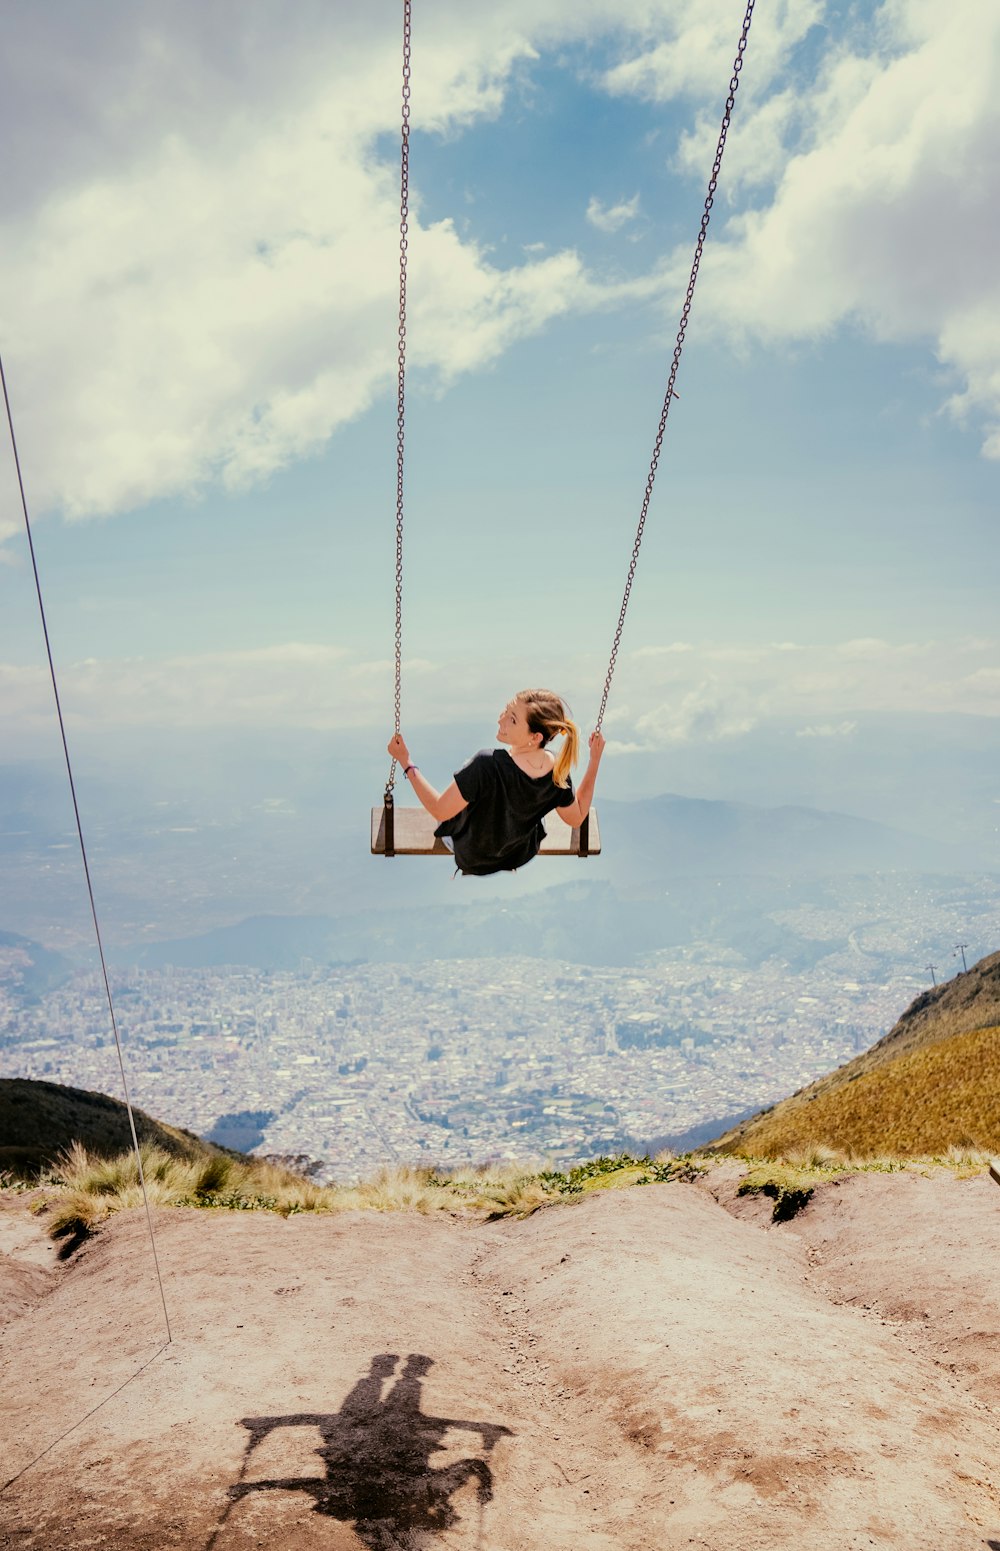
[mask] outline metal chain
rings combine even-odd
[[[754,9],[755,0],[748,0],[721,125],[714,162],[695,248],[693,261],[673,353],[672,361],[649,469],[645,490],[596,725],[597,731],[601,730],[616,664],[652,493],[661,453],[670,406],[672,401],[696,283],[712,209]]]
[[[411,0],[403,0],[403,55],[400,170],[400,239],[397,409],[396,549],[395,562],[395,633],[394,730],[397,735],[401,729],[403,540],[404,508],[405,384],[408,218],[411,19]],[[393,791],[397,761],[392,759],[386,790],[387,799]]]

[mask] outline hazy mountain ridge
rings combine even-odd
[[[891,869],[932,872],[969,864],[971,858],[965,848],[937,842],[887,825],[840,812],[790,805],[767,807],[744,803],[665,795],[629,803],[601,802],[602,830],[609,848],[627,856],[629,867],[646,875],[664,871],[675,876],[734,875],[780,875],[786,877]]]
[[[447,860],[402,858],[375,860],[350,914],[256,914],[210,931],[134,946],[125,957],[146,966],[199,967],[241,962],[261,969],[294,969],[304,957],[320,963],[413,962],[426,958],[528,956],[622,965],[647,952],[708,935],[734,948],[752,964],[777,955],[800,970],[848,943],[801,934],[771,918],[772,913],[813,898],[820,879],[956,868],[965,853],[866,820],[796,807],[773,808],[668,796],[636,802],[601,804],[604,855],[590,862],[534,863],[530,877],[493,881],[487,894],[475,879],[453,879]],[[387,867],[393,870],[391,900],[384,896]],[[383,890],[376,906],[368,903],[372,888]]]
[[[783,878],[755,875],[670,879],[668,885],[619,886],[604,880],[563,884],[507,900],[469,898],[452,906],[429,903],[358,911],[348,916],[254,916],[204,933],[119,949],[116,961],[146,967],[204,968],[232,964],[268,971],[297,969],[303,964],[418,963],[443,959],[526,957],[623,967],[659,950],[703,942],[737,954],[740,962],[753,968],[774,960],[796,974],[839,959],[840,972],[851,977],[878,975],[882,962],[897,962],[899,955],[866,942],[861,948],[855,928],[867,931],[879,917],[898,928],[910,906],[896,896],[904,879],[926,918],[914,926],[913,966],[922,968],[929,950],[920,945],[928,932],[929,902],[943,880],[935,875],[842,874],[838,877]],[[990,909],[985,899],[969,922],[970,932],[982,932],[979,916]],[[823,912],[835,922],[815,929],[807,918]],[[475,889],[467,880],[457,880],[456,889]],[[787,918],[803,916],[799,928]],[[947,888],[965,880],[947,878]]]
[[[33,845],[54,843],[67,838],[73,822],[71,801],[64,769],[52,761],[26,761],[15,765],[0,765],[0,854],[14,854]]]
[[[674,935],[665,940],[686,940],[691,927],[676,907],[659,907],[652,913],[647,902],[623,900],[608,882],[588,885],[569,885],[543,894],[512,899],[506,907],[493,902],[364,912],[340,917],[255,917],[196,937],[146,946],[134,952],[133,961],[144,967],[210,967],[223,964],[243,964],[263,970],[296,969],[304,959],[323,964],[382,963],[419,963],[428,959],[523,956],[579,962],[627,963],[637,954],[663,946],[665,924]]]
[[[14,932],[0,931],[0,985],[16,1003],[37,1002],[48,991],[62,984],[73,972],[74,966],[68,958]]]
[[[847,933],[835,941],[804,938],[768,918],[767,907],[789,903],[786,890],[746,884],[738,898],[729,893],[729,880],[690,880],[683,892],[630,894],[604,882],[565,885],[501,905],[495,901],[383,911],[365,911],[345,917],[254,917],[190,938],[144,945],[118,957],[145,967],[209,968],[226,964],[246,965],[263,971],[294,970],[308,959],[318,964],[419,963],[429,959],[531,957],[577,963],[624,966],[651,952],[706,936],[735,949],[747,963],[757,964],[778,954],[796,970],[806,969],[847,943]]]
[[[363,911],[414,913],[414,907],[448,910],[455,904],[473,925],[471,910],[514,904],[572,881],[609,881],[626,902],[637,889],[666,896],[682,884],[690,895],[693,881],[730,880],[732,896],[765,878],[795,883],[814,877],[906,870],[929,873],[981,872],[990,868],[987,852],[963,842],[951,845],[848,814],[795,805],[776,807],[671,794],[623,801],[599,794],[604,854],[588,862],[538,862],[514,878],[454,881],[446,859],[372,859],[368,854],[367,802],[358,768],[322,767],[330,789],[314,777],[293,778],[280,761],[263,759],[221,791],[199,788],[193,777],[154,772],[130,789],[116,770],[102,768],[82,776],[80,798],[102,924],[110,947],[184,940],[253,916],[350,918],[337,960],[380,951],[357,943],[356,915]],[[89,926],[80,907],[79,865],[68,802],[54,769],[0,765],[0,840],[9,885],[0,925],[44,941],[51,922],[65,951],[87,953]],[[407,955],[426,950],[423,928]],[[405,940],[412,923],[394,925],[391,933]],[[441,916],[438,929],[451,934],[457,922]],[[332,796],[346,780],[353,788],[347,796]],[[658,908],[668,912],[680,902],[671,899]],[[675,942],[685,938],[668,922]]]

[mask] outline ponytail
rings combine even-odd
[[[564,789],[567,785],[571,768],[577,761],[579,753],[579,735],[577,726],[568,716],[566,708],[560,698],[548,690],[529,690],[522,691],[514,698],[524,706],[529,729],[541,735],[543,748],[555,736],[563,734],[565,741],[556,758],[552,774],[553,782]]]
[[[557,756],[553,772],[553,780],[558,787],[566,788],[570,771],[577,761],[579,752],[579,735],[577,726],[573,721],[567,718],[564,724],[556,730],[565,734],[565,741]]]

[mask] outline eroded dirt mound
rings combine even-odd
[[[167,1347],[143,1218],[116,1216],[0,1338],[0,1381],[7,1487],[0,1497],[0,1545],[21,1551],[82,1551],[82,1547],[300,1551],[463,1547],[501,1551],[674,1551],[693,1546],[720,1551],[983,1551],[1000,1537],[996,1468],[1000,1439],[993,1332],[1000,1328],[1000,1192],[989,1180],[894,1176],[823,1187],[802,1216],[778,1229],[760,1212],[735,1217],[704,1185],[654,1185],[598,1196],[518,1222],[475,1224],[407,1215],[279,1218],[264,1213],[159,1212],[155,1224],[174,1341]]]

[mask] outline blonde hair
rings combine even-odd
[[[555,784],[566,788],[571,767],[577,762],[579,750],[579,735],[577,726],[569,717],[565,706],[561,699],[551,691],[543,689],[527,689],[519,692],[514,700],[524,706],[529,732],[541,734],[543,748],[555,736],[564,734],[565,740],[556,758],[552,774]]]

